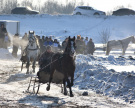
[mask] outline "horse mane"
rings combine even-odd
[[[37,46],[40,48],[39,40],[34,34],[34,38],[35,36]]]

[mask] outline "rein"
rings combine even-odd
[[[33,49],[29,49],[29,48],[26,50],[38,50],[40,48]]]
[[[64,54],[55,60],[45,66],[38,71],[39,72],[43,71],[44,69],[50,65],[58,60],[59,60],[64,57],[65,53]]]
[[[42,68],[37,72],[40,72],[44,70],[44,69],[53,63],[62,58],[63,58],[63,54],[62,56],[58,58],[52,62],[48,64]]]

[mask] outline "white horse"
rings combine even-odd
[[[106,54],[106,55],[110,55],[109,54],[112,49],[122,49],[122,55],[124,55],[126,50],[128,47],[128,45],[130,42],[135,43],[135,40],[134,36],[131,36],[124,39],[120,40],[114,40],[108,41],[107,45]]]
[[[29,31],[28,42],[29,40],[28,45],[26,49],[27,61],[27,62],[26,66],[27,70],[26,74],[29,74],[29,70],[30,62],[33,62],[32,69],[33,67],[33,72],[35,72],[35,64],[37,59],[38,59],[40,52],[39,45],[36,38],[34,34],[34,31]]]

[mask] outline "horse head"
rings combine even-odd
[[[28,37],[29,43],[32,47],[35,42],[34,31],[29,31],[29,36]]]
[[[74,57],[75,53],[76,53],[75,50],[76,46],[75,41],[75,36],[72,38],[71,39],[69,35],[67,46],[65,50],[65,53],[71,55],[69,56]]]

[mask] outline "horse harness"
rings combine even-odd
[[[58,60],[60,60],[62,58],[63,58],[63,54],[60,56],[56,59],[57,60],[51,61],[52,62],[48,64],[39,70],[38,72],[41,72],[42,71],[50,65]],[[60,61],[60,65],[61,65],[61,61]]]
[[[39,48],[38,44],[36,49],[32,49],[28,48],[28,46],[27,44],[26,50],[38,50]],[[30,42],[33,42],[35,37],[29,37],[33,40]],[[37,43],[36,42],[36,44],[37,44]]]

